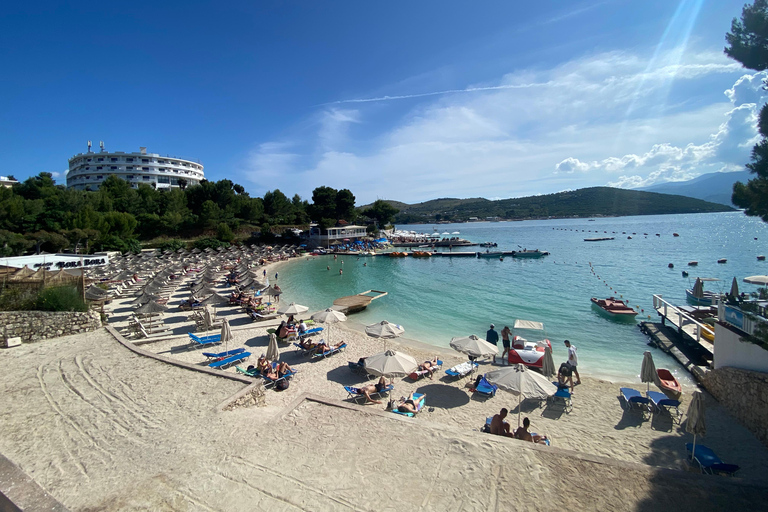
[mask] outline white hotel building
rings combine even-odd
[[[87,154],[80,153],[69,159],[69,168],[66,178],[67,188],[97,190],[100,184],[110,176],[114,175],[129,182],[133,188],[138,188],[139,183],[154,185],[157,189],[179,187],[179,179],[185,179],[188,186],[197,184],[204,179],[203,165],[197,162],[173,157],[164,157],[158,154],[148,153],[145,147],[141,147],[139,152],[134,153],[116,152],[106,152],[101,142],[101,151],[97,153],[91,151],[91,144],[89,140]]]

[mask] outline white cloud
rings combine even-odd
[[[744,103],[755,96],[761,78],[739,79],[740,68],[718,53],[659,55],[654,68],[645,56],[623,52],[608,52],[569,61],[550,69],[517,70],[502,76],[494,83],[476,83],[459,90],[403,95],[397,98],[422,98],[418,104],[403,114],[392,110],[407,105],[384,95],[345,101],[359,103],[357,111],[328,105],[282,143],[262,143],[250,155],[243,169],[257,183],[269,182],[294,191],[301,182],[301,195],[308,197],[314,187],[322,185],[352,189],[360,204],[381,197],[417,202],[438,197],[512,197],[599,185],[634,186],[651,182],[685,179],[710,170],[730,169],[747,158],[754,135],[754,103]],[[713,100],[711,92],[698,90],[704,78],[708,84],[720,82],[721,91],[735,83],[722,101]],[[392,126],[381,127],[382,112],[396,118]],[[672,84],[681,99],[671,98]]]

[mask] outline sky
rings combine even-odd
[[[632,188],[690,179],[704,173],[743,170],[757,137],[756,114],[767,98],[761,86],[766,74],[747,70],[724,55],[725,35],[746,0],[599,0],[362,2],[354,1],[104,2],[42,2],[6,4],[0,22],[0,173],[22,179],[47,171],[64,184],[68,158],[86,151],[86,141],[104,141],[107,151],[148,151],[202,162],[207,180],[231,179],[256,197],[275,189],[310,200],[313,189],[320,186],[351,189],[360,205],[384,198],[412,203],[447,197],[503,199],[597,186]]]

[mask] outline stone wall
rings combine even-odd
[[[0,343],[4,347],[6,338],[20,337],[23,343],[30,343],[52,338],[96,330],[102,326],[100,314],[94,311],[82,312],[55,312],[33,311],[12,311],[8,312],[0,312],[0,326],[4,326]]]
[[[702,384],[718,401],[722,405],[751,431],[764,445],[768,446],[768,373],[745,370],[731,367],[723,367],[708,372]]]

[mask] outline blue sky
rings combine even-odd
[[[706,172],[743,170],[756,136],[755,114],[766,98],[760,87],[762,77],[723,56],[724,36],[746,0],[465,1],[413,2],[105,2],[18,2],[5,6],[0,23],[0,98],[0,174],[23,179],[43,171],[56,173],[63,184],[68,158],[86,149],[86,140],[103,141],[110,151],[133,151],[145,145],[149,151],[202,161],[208,180],[232,179],[257,196],[274,189],[308,198],[318,185],[351,189],[360,205],[380,198],[416,202],[442,197],[517,197],[594,186],[637,187],[665,181],[689,179]]]

